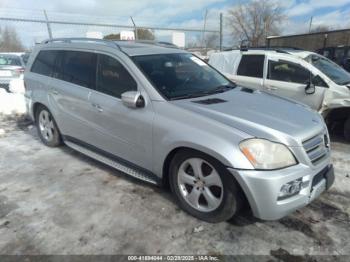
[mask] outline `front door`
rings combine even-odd
[[[152,169],[152,129],[154,113],[151,103],[146,94],[140,90],[140,86],[135,77],[131,75],[125,66],[115,57],[103,54],[98,54],[97,85],[96,91],[93,91],[90,97],[90,103],[94,108],[93,119],[95,134],[94,143],[98,148],[126,161],[151,171]],[[130,108],[125,106],[121,100],[121,94],[127,91],[134,91],[137,90],[141,91],[146,103],[145,107],[141,108]]]
[[[269,59],[267,67],[267,75],[264,81],[264,90],[269,93],[283,97],[286,97],[298,101],[307,105],[316,110],[320,109],[322,105],[325,89],[322,85],[326,85],[318,75],[313,82],[315,85],[315,94],[306,94],[305,89],[308,84],[313,78],[311,72],[301,65],[296,63],[280,59]]]

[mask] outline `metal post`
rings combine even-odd
[[[312,24],[313,20],[313,16],[311,16],[310,20],[309,29],[309,33],[311,33]]]
[[[48,21],[48,17],[46,11],[47,10],[43,10],[47,26],[48,34],[50,39],[54,38],[52,37],[52,33],[49,20]]]
[[[138,33],[136,25],[131,15],[130,17],[132,22],[134,26],[135,36],[135,40],[138,40]]]
[[[202,45],[205,46],[205,50],[206,52],[206,48],[205,35],[206,26],[207,16],[208,10],[206,9],[204,18],[204,22],[202,36]]]
[[[220,44],[219,42],[220,51],[222,51],[223,43],[223,15],[224,14],[220,13]]]

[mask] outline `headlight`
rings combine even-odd
[[[295,158],[289,149],[284,145],[279,143],[275,143],[264,139],[258,139],[254,138],[252,139],[245,140],[240,143],[240,148],[242,152],[251,163],[255,169],[275,169],[282,168],[298,164]]]

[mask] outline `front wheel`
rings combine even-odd
[[[350,142],[350,117],[348,117],[346,121],[345,119],[344,128],[344,136],[347,142]]]
[[[173,159],[170,166],[170,185],[178,203],[181,208],[190,214],[204,221],[215,223],[229,220],[238,210],[242,202],[242,196],[238,186],[233,177],[220,162],[200,152],[189,150],[184,150],[177,153]]]

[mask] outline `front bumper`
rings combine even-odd
[[[328,162],[314,169],[302,164],[279,170],[268,171],[246,170],[240,170],[229,168],[228,169],[234,176],[243,190],[248,200],[253,213],[255,217],[265,220],[277,220],[289,214],[297,209],[307,205],[321,194],[321,193],[330,188],[334,181],[334,170],[332,165]],[[278,196],[282,186],[287,183],[300,178],[301,178],[305,185],[299,193],[279,201]]]

